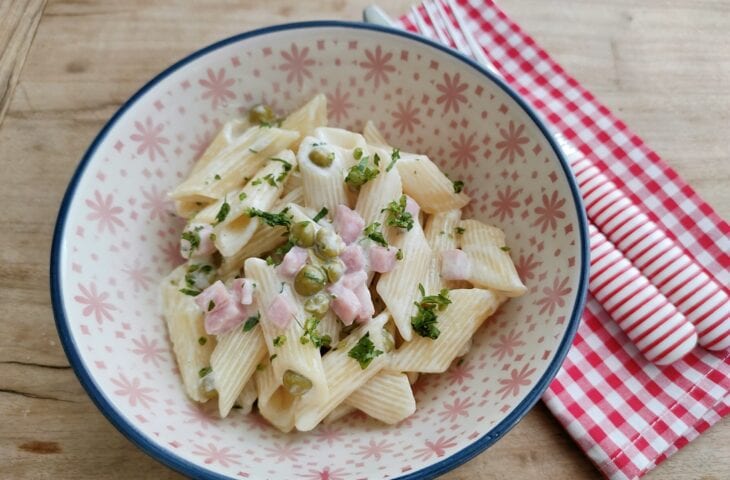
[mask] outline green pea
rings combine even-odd
[[[312,265],[306,265],[301,268],[295,277],[294,282],[294,288],[300,295],[309,296],[318,292],[324,288],[327,278],[325,273],[319,268]]]
[[[330,299],[328,295],[324,293],[320,292],[310,297],[305,301],[304,306],[305,311],[319,318],[325,315],[329,308],[330,303]]]
[[[300,396],[308,392],[312,387],[312,382],[306,377],[292,370],[286,370],[283,375],[283,385],[292,396]]]
[[[324,258],[333,258],[338,256],[344,248],[344,245],[339,237],[331,230],[327,228],[322,228],[317,232],[315,246],[319,255]]]
[[[290,232],[291,240],[297,245],[303,247],[310,247],[314,245],[315,237],[315,228],[311,221],[303,221],[292,225]]]
[[[254,124],[270,124],[276,122],[276,117],[272,109],[268,105],[260,104],[251,108],[249,112],[249,120]]]
[[[335,283],[341,278],[345,271],[345,265],[341,260],[337,259],[333,259],[325,263],[322,267],[324,270],[330,283]]]
[[[329,167],[332,163],[334,159],[334,154],[325,150],[321,148],[314,148],[309,152],[308,158],[315,164],[320,167],[324,168]]]

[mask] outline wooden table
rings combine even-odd
[[[118,106],[145,81],[183,55],[215,40],[254,27],[293,20],[324,18],[358,19],[368,0],[320,0],[318,12],[306,2],[294,0],[267,0],[191,2],[170,0],[154,1],[0,0],[0,165],[5,203],[0,214],[0,303],[4,315],[0,327],[0,478],[161,479],[181,477],[142,453],[114,429],[93,406],[70,369],[57,339],[48,294],[48,254],[56,212],[70,175],[93,137]],[[725,217],[730,216],[730,46],[730,4],[726,1],[645,0],[641,2],[593,0],[501,0],[501,5],[582,82],[619,115],[691,183]],[[538,405],[512,432],[485,453],[447,475],[446,479],[596,478],[599,474],[542,405]],[[647,476],[654,479],[725,479],[730,477],[730,421],[724,420]],[[407,10],[410,0],[383,1],[394,14]]]

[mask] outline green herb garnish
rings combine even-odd
[[[388,172],[394,167],[396,163],[400,158],[400,153],[399,149],[395,148],[394,148],[391,153],[391,161],[387,167],[386,168],[386,172]]]
[[[273,339],[273,345],[274,347],[278,347],[283,346],[286,342],[286,336],[284,335],[279,335]]]
[[[212,300],[210,300],[207,308],[207,312],[208,310],[209,312],[215,308],[215,302]]]
[[[245,192],[241,192],[238,197],[240,201],[244,201],[247,197],[247,194]]]
[[[292,164],[284,159],[272,157],[268,160],[272,161],[276,161],[282,163],[283,165],[284,172],[289,172],[292,168]]]
[[[509,252],[511,250],[510,247],[506,246],[502,246],[501,248],[500,246],[500,250],[504,251],[505,252]]]
[[[397,260],[401,260],[405,257],[404,256],[402,249],[398,249],[398,250],[396,254],[396,258]]]
[[[200,237],[197,231],[186,230],[182,232],[181,238],[189,242],[191,252],[199,247],[200,243]]]
[[[314,222],[316,223],[323,218],[328,214],[328,210],[326,207],[322,207],[318,213],[317,213],[313,219]]]
[[[207,337],[201,336],[198,340],[199,345],[203,346],[204,345],[207,343]]]
[[[249,317],[245,322],[243,328],[243,332],[247,332],[253,329],[259,322],[261,315],[260,317],[260,312],[257,311],[256,315]]]
[[[212,367],[204,367],[199,370],[199,377],[202,378],[213,372]]]
[[[438,294],[426,296],[424,286],[420,283],[418,287],[423,299],[419,302],[414,302],[418,310],[415,316],[411,316],[411,324],[414,329],[420,336],[433,339],[437,339],[440,335],[440,331],[437,326],[438,317],[435,310],[442,310],[452,302],[448,297],[448,289],[442,289]]]
[[[272,227],[277,226],[284,226],[288,228],[290,225],[293,217],[288,212],[288,208],[283,209],[280,213],[273,213],[267,212],[254,208],[249,208],[247,211],[247,215],[252,218],[257,217],[261,218],[266,224]]]
[[[224,221],[228,215],[230,211],[230,206],[227,201],[227,199],[224,199],[224,203],[221,206],[216,216],[216,224],[218,224]]]
[[[408,231],[412,229],[414,224],[414,220],[412,214],[406,211],[407,200],[405,195],[402,195],[397,203],[396,201],[392,201],[381,211],[388,211],[387,222],[388,226],[393,226],[408,230]]]
[[[382,351],[376,348],[369,336],[369,331],[364,336],[360,338],[356,345],[348,351],[348,356],[356,360],[362,369],[367,368],[374,358],[384,353]]]
[[[461,235],[465,232],[465,228],[461,227],[455,227],[455,233],[459,235]]]
[[[320,335],[317,330],[320,320],[314,317],[306,318],[303,328],[304,331],[300,339],[301,344],[307,344],[310,340],[314,346],[318,348],[325,346],[326,347],[331,345],[331,337],[328,335]]]
[[[456,193],[461,193],[464,187],[464,182],[460,180],[459,180],[452,182],[454,191]]]
[[[277,181],[271,173],[269,173],[263,177],[267,182],[269,185],[275,187],[276,185],[276,181]]]
[[[383,247],[387,247],[388,245],[382,233],[379,229],[381,223],[375,222],[366,227],[363,232],[364,236],[370,239]]]
[[[263,180],[260,178],[256,178],[252,183],[252,185],[257,186],[261,184]]]
[[[270,362],[274,360],[276,357],[277,359],[278,354],[274,354],[270,356],[269,359]]]
[[[215,179],[216,181],[221,179],[221,176],[218,174],[217,173],[214,177],[214,181]]]
[[[351,187],[356,188],[360,187],[377,176],[379,172],[378,169],[369,165],[369,156],[363,156],[356,165],[350,168],[344,181]]]
[[[186,295],[192,296],[196,296],[200,294],[201,290],[190,288],[183,288],[179,290],[180,292]]]
[[[363,154],[363,152],[362,148],[358,147],[353,150],[353,156],[355,160],[360,160]]]

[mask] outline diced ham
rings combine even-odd
[[[391,271],[395,266],[397,261],[396,257],[397,253],[397,249],[393,247],[384,247],[376,245],[371,247],[369,251],[370,255],[370,265],[372,270],[379,273],[386,273]]]
[[[360,304],[360,309],[357,318],[359,322],[365,322],[370,320],[375,312],[375,310],[371,295],[366,283],[360,283],[353,291],[357,298]]]
[[[344,286],[344,282],[340,281],[328,287],[329,292],[334,296],[330,305],[332,310],[343,323],[347,326],[351,325],[356,318],[361,314],[362,307],[356,294],[350,289]]]
[[[345,274],[340,281],[346,289],[354,290],[358,287],[362,285],[366,285],[367,283],[368,276],[366,272],[361,270],[354,272]]]
[[[337,232],[345,243],[349,245],[357,239],[362,233],[365,226],[365,222],[361,216],[355,211],[341,204],[336,206],[333,224],[336,232]]]
[[[346,266],[347,273],[365,269],[366,264],[366,260],[363,248],[356,244],[351,244],[345,248],[343,252],[340,254],[340,258]]]
[[[251,279],[245,278],[237,278],[232,283],[231,288],[234,299],[243,305],[251,305],[253,301],[253,295],[255,284]]]
[[[183,258],[188,259],[193,257],[206,256],[215,252],[216,248],[211,236],[213,233],[213,226],[203,223],[190,223],[185,227],[184,232],[192,233],[198,244],[195,247],[187,238],[181,238],[180,247],[180,253]]]
[[[308,258],[308,253],[306,249],[294,245],[284,257],[281,263],[277,268],[277,273],[283,277],[288,278],[292,278],[305,264]]]
[[[472,266],[469,258],[463,250],[455,249],[441,251],[441,275],[444,280],[467,280],[471,275],[471,270]]]
[[[418,221],[418,216],[420,212],[420,207],[416,201],[411,197],[406,195],[406,202],[405,211],[411,213],[415,221]]]
[[[279,293],[268,307],[266,311],[266,319],[276,327],[283,330],[287,328],[295,314],[292,304],[292,299],[287,295],[283,293]]]
[[[223,283],[219,280],[195,297],[195,301],[198,306],[205,314],[204,327],[208,334],[219,335],[227,332],[241,324],[247,314],[247,309],[234,299],[234,296],[228,291]]]

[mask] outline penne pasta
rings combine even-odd
[[[433,339],[414,335],[412,340],[403,344],[392,354],[388,369],[403,372],[441,373],[447,370],[453,360],[461,353],[462,349],[486,318],[495,311],[503,297],[489,290],[475,289],[459,289],[448,292],[451,302],[438,316],[438,326],[440,333],[437,339]]]
[[[462,208],[469,203],[470,199],[465,193],[456,193],[453,183],[427,156],[407,153],[400,153],[401,158],[396,164],[402,179],[403,191],[414,199],[426,213],[435,213]]]
[[[387,362],[387,340],[383,334],[385,324],[389,318],[388,314],[384,312],[364,325],[356,329],[338,344],[336,348],[326,354],[323,358],[323,364],[328,385],[329,395],[319,402],[311,402],[307,404],[298,404],[295,416],[296,420],[296,428],[301,431],[308,431],[312,429],[353,392],[378,373]],[[382,353],[373,359],[364,369],[360,363],[349,355],[350,350],[354,348],[367,335],[373,347]]]
[[[301,173],[304,192],[304,205],[309,208],[316,209],[324,207],[331,211],[335,209],[337,205],[349,205],[349,200],[344,181],[346,174],[346,164],[341,153],[321,143],[316,137],[307,137],[301,142],[298,154],[298,159]],[[310,153],[316,151],[322,153],[328,160],[320,166],[314,163],[310,158]]]
[[[408,377],[405,373],[383,370],[354,392],[345,400],[344,405],[355,408],[380,421],[387,424],[395,424],[412,415],[416,409],[416,403]]]
[[[223,127],[214,138],[197,161],[193,165],[191,173],[199,171],[217,158],[225,150],[233,145],[239,137],[251,127],[250,123],[247,119],[237,118],[225,123]]]
[[[388,147],[388,143],[384,137],[372,121],[367,121],[363,131],[363,135],[368,144],[374,145],[382,147]]]
[[[288,393],[286,389],[282,386],[280,378],[276,376],[275,372],[271,365],[271,361],[267,361],[262,363],[255,373],[254,378],[256,385],[258,400],[257,406],[261,415],[275,427],[284,432],[290,432],[294,427],[295,420],[293,406],[296,398]]]
[[[497,228],[474,220],[463,220],[458,224],[463,231],[461,235],[461,248],[468,255],[471,265],[471,274],[468,281],[478,287],[491,289],[510,297],[520,296],[528,290],[518,276],[516,269],[509,255],[509,250],[505,243],[505,237],[504,232]]]
[[[210,391],[206,389],[201,379],[200,373],[210,366],[210,358],[216,344],[215,338],[209,338],[203,327],[203,315],[191,296],[180,292],[182,281],[187,269],[187,263],[178,267],[162,281],[162,297],[163,311],[177,363],[187,395],[192,399],[199,402],[205,402],[212,396]],[[205,341],[199,341],[202,337]]]
[[[360,191],[355,208],[367,225],[377,222],[382,225],[386,225],[385,219],[386,215],[385,208],[390,202],[399,200],[402,194],[401,179],[397,169],[393,167],[390,171],[386,171],[387,167],[383,167],[377,177],[363,185]],[[388,238],[390,241],[390,234]]]
[[[298,132],[302,138],[312,134],[315,128],[321,127],[327,125],[327,105],[326,96],[322,94],[318,94],[299,109],[286,117],[281,124],[281,128],[287,130],[293,130]]]
[[[242,414],[250,414],[257,399],[258,395],[255,380],[252,376],[246,383],[243,388],[234,405],[234,408],[238,408]]]

